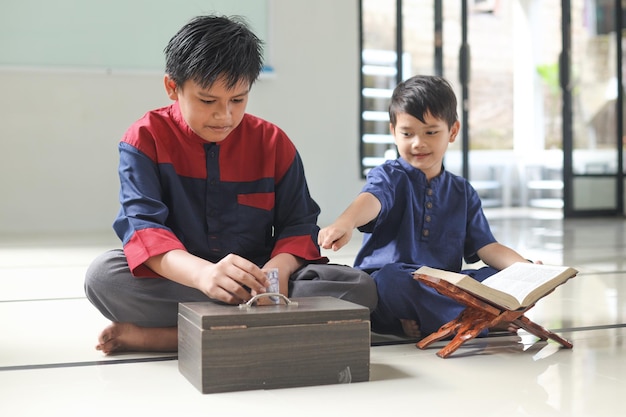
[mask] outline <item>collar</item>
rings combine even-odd
[[[429,181],[427,179],[425,174],[420,170],[414,167],[401,157],[397,157],[397,161],[400,165],[407,173],[411,179],[413,181],[420,184],[428,185],[432,185],[440,182],[442,177],[445,172],[445,168],[442,164],[442,167],[440,173]]]

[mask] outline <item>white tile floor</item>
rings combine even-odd
[[[3,239],[0,243],[0,416],[145,416],[247,415],[262,416],[319,416],[330,415],[387,416],[391,415],[538,416],[624,416],[626,412],[622,397],[626,392],[626,221],[622,219],[580,219],[563,221],[559,216],[531,213],[488,212],[494,232],[501,242],[513,246],[528,257],[550,263],[571,265],[581,274],[538,303],[527,315],[533,320],[574,342],[573,350],[560,349],[554,342],[538,342],[530,335],[490,337],[471,341],[446,360],[435,355],[442,342],[422,351],[412,343],[382,344],[371,348],[370,381],[353,384],[201,395],[178,371],[176,356],[169,354],[128,354],[106,357],[93,349],[98,332],[108,322],[83,298],[82,281],[86,266],[99,252],[119,244],[110,236],[60,237],[53,239]],[[358,243],[337,254],[327,253],[333,262],[350,263]]]

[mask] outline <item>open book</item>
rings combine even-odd
[[[426,267],[420,267],[413,275],[421,274],[426,275],[446,281],[483,300],[497,306],[503,307],[508,310],[515,310],[533,305],[537,301],[551,292],[557,287],[576,275],[578,271],[570,267],[546,265],[518,262],[502,270],[481,282],[477,281],[469,276],[458,273]]]

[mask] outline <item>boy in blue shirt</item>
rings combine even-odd
[[[403,334],[413,337],[426,336],[459,315],[464,306],[413,279],[412,273],[422,265],[457,272],[461,271],[463,258],[470,264],[481,260],[488,266],[475,271],[463,271],[480,281],[515,262],[528,262],[523,256],[496,241],[484,215],[479,197],[468,181],[444,170],[443,159],[449,144],[454,142],[459,132],[460,124],[457,117],[457,102],[454,92],[446,80],[435,76],[415,76],[399,84],[394,90],[389,108],[390,126],[400,157],[372,169],[361,192],[333,224],[321,230],[317,240],[322,248],[338,250],[350,240],[354,227],[365,233],[362,246],[356,257],[354,266],[372,275],[376,283],[379,299],[378,306],[371,316],[372,330],[381,333]]]

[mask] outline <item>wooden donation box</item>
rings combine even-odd
[[[200,392],[209,393],[360,382],[369,380],[370,350],[370,326],[368,309],[353,303],[330,297],[316,297],[288,299],[281,295],[276,305],[256,305],[256,296],[250,302],[239,306],[225,305],[208,302],[179,303],[178,326],[179,370]]]

